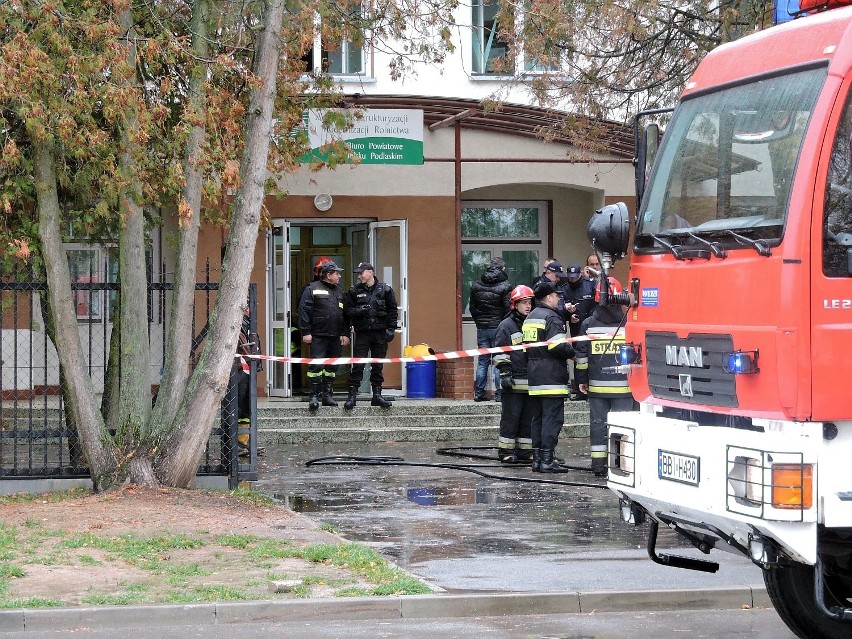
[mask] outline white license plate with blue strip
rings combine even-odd
[[[679,482],[698,486],[700,479],[700,457],[686,455],[658,449],[658,477],[661,479]]]

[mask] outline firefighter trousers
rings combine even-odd
[[[590,413],[590,445],[592,458],[598,457],[605,458],[607,453],[607,416],[610,411],[629,411],[634,410],[634,401],[632,396],[606,397],[589,394],[588,401]]]
[[[533,448],[552,449],[556,447],[561,429],[564,423],[564,409],[565,395],[530,395],[530,400],[532,400],[533,408],[531,423],[531,433]]]

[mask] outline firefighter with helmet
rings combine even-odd
[[[499,428],[498,457],[502,463],[522,463],[531,461],[533,452],[531,434],[532,405],[529,401],[527,373],[527,357],[524,349],[520,349],[494,355],[493,361],[499,373],[499,381],[502,391],[501,419]],[[495,337],[495,346],[517,346],[523,343],[522,325],[534,305],[534,293],[528,286],[518,285],[510,292],[510,312],[497,327]]]
[[[522,324],[523,340],[525,344],[549,342],[545,345],[527,348],[529,395],[533,410],[531,429],[533,449],[532,472],[562,473],[570,470],[553,457],[564,420],[564,402],[569,393],[568,360],[574,357],[574,350],[567,338],[566,322],[558,311],[560,297],[555,287],[549,282],[537,283],[534,289],[536,305]]]
[[[607,306],[597,305],[591,314],[581,325],[580,335],[590,337],[585,341],[579,341],[576,345],[575,369],[580,391],[587,394],[590,413],[590,441],[592,470],[597,477],[607,476],[607,416],[610,411],[634,411],[634,403],[628,383],[626,374],[614,370],[618,364],[617,357],[620,346],[625,343],[623,335],[615,335],[616,331],[624,325],[626,310],[624,306]],[[619,295],[622,291],[620,283],[614,277],[608,277],[609,295]],[[600,280],[597,284],[595,299],[600,302]]]
[[[341,356],[343,347],[349,344],[348,325],[343,312],[343,300],[344,292],[339,283],[342,270],[332,260],[320,266],[320,279],[312,282],[304,289],[299,306],[299,327],[302,337],[302,342],[310,345],[310,358],[337,358]],[[332,386],[336,376],[336,365],[309,364],[307,374],[310,389],[309,410],[316,410],[321,402],[323,406],[334,407],[338,404],[333,398]]]

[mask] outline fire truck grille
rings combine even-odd
[[[723,365],[727,354],[733,351],[733,337],[728,335],[693,333],[684,339],[671,332],[650,332],[646,333],[646,362],[649,387],[654,397],[687,403],[725,407],[738,407],[734,374],[724,372]]]

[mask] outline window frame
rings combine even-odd
[[[464,256],[465,252],[480,251],[488,254],[488,260],[498,257],[503,257],[504,253],[515,251],[529,251],[537,253],[536,268],[528,281],[513,282],[510,276],[510,281],[513,285],[528,284],[539,274],[538,269],[542,259],[548,252],[550,205],[549,201],[537,200],[532,201],[520,200],[466,200],[461,203],[463,216],[465,209],[484,208],[498,209],[503,208],[538,208],[538,233],[536,237],[523,238],[504,236],[478,236],[464,237],[460,228],[462,269],[464,272]],[[473,280],[467,280],[462,272],[462,313],[464,321],[472,321],[469,311],[469,291]]]

